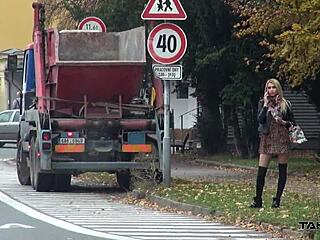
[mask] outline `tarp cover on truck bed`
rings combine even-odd
[[[59,61],[100,61],[141,62],[145,62],[145,42],[144,27],[132,29],[133,30],[117,33],[82,32],[65,30],[59,32]]]
[[[74,30],[69,31],[64,30],[59,32],[53,29],[48,31],[48,58],[50,69],[48,79],[51,85],[56,85],[50,91],[51,97],[61,99],[77,101],[83,101],[85,95],[89,102],[118,102],[120,95],[122,98],[122,103],[128,103],[134,97],[138,95],[143,78],[145,63],[145,31],[144,26],[124,32],[116,33],[85,32]],[[55,107],[59,107],[59,103]]]

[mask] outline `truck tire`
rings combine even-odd
[[[56,191],[61,192],[65,192],[70,190],[71,179],[71,175],[69,174],[55,174],[53,177],[53,189]]]
[[[18,179],[20,184],[23,185],[31,185],[30,172],[30,168],[28,167],[27,160],[27,154],[23,151],[22,147],[22,143],[21,139],[18,143],[17,150],[16,163]]]
[[[52,182],[52,174],[40,173],[40,160],[38,156],[39,146],[38,140],[33,136],[31,140],[31,152],[30,156],[31,164],[31,169],[30,173],[31,177],[31,182],[33,189],[39,192],[46,192],[51,190]]]
[[[116,172],[116,175],[117,181],[121,189],[126,191],[130,191],[131,177],[130,171],[128,170],[120,170]]]

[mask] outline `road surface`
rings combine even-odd
[[[216,222],[209,222],[201,218],[173,213],[166,213],[140,207],[133,205],[128,205],[118,202],[118,197],[121,193],[119,189],[109,188],[93,189],[76,186],[72,186],[71,191],[67,193],[50,192],[44,193],[34,191],[30,186],[23,186],[19,185],[16,174],[15,165],[14,161],[0,160],[0,201],[3,208],[8,214],[2,220],[1,224],[8,227],[4,229],[5,234],[18,234],[21,232],[22,236],[36,230],[45,240],[50,239],[41,233],[49,235],[53,234],[61,234],[59,239],[70,236],[69,240],[74,239],[83,239],[80,237],[72,238],[70,231],[74,234],[86,235],[87,239],[91,240],[99,238],[108,239],[116,239],[175,240],[205,240],[228,239],[250,240],[257,239],[272,239],[269,234],[263,233],[223,224]],[[13,158],[15,154],[13,150],[10,156],[11,149],[0,149],[0,158],[2,158],[4,152],[6,152],[6,159]],[[35,228],[23,228],[17,224],[18,231],[10,231],[10,229],[16,225],[5,225],[11,223],[20,224],[33,227]],[[9,239],[21,240],[16,235],[12,235]],[[1,237],[5,236],[0,231]],[[33,220],[28,219],[33,216]],[[2,237],[1,240],[7,240]]]

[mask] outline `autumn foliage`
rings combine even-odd
[[[304,80],[311,79],[315,79],[320,68],[320,0],[275,0],[263,1],[253,0],[249,1],[237,0],[227,0],[228,4],[232,7],[234,13],[240,16],[240,21],[235,25],[237,37],[244,37],[252,35],[259,35],[265,38],[260,44],[269,49],[269,54],[265,54],[265,59],[272,58],[272,63],[269,67],[278,71],[278,78],[286,79],[293,86],[301,85]]]

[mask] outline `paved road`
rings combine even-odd
[[[68,193],[58,193],[54,192],[42,193],[36,192],[29,186],[19,186],[16,176],[14,162],[10,161],[0,162],[0,199],[4,199],[6,195],[16,204],[21,202],[23,206],[27,206],[27,210],[24,213],[45,221],[55,226],[80,233],[87,234],[89,239],[96,239],[90,237],[104,237],[108,239],[134,239],[167,240],[202,240],[225,239],[239,239],[243,240],[248,239],[272,239],[269,234],[262,233],[237,227],[214,222],[208,222],[200,218],[170,213],[165,213],[135,206],[122,204],[117,201],[117,190],[113,189],[105,189],[99,192],[75,186],[73,186],[72,191]]]
[[[182,162],[176,161],[172,163],[172,168],[171,173],[172,177],[177,177],[182,179],[191,180],[189,179],[198,180],[207,180],[205,179],[212,180],[221,180],[226,178],[236,180],[247,178],[251,178],[246,172],[242,172],[240,171],[234,172],[221,169],[216,168],[218,167],[210,166],[206,166],[185,161]]]
[[[0,148],[0,161],[6,159],[11,159],[16,157],[16,145],[14,144],[5,144],[4,146]]]
[[[7,196],[0,193],[0,210],[1,214],[0,223],[0,240],[24,240],[28,239],[37,240],[57,240],[55,239],[64,240],[88,240],[88,235],[80,234],[66,230],[36,219],[25,214],[18,210],[14,208],[15,207],[20,207],[22,206],[18,203],[13,204],[13,208],[6,203],[13,203]],[[102,240],[106,238],[101,238],[90,236],[90,240]]]

